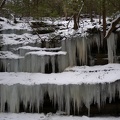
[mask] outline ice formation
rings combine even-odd
[[[111,63],[116,62],[116,42],[117,44],[116,35],[113,33],[111,33],[111,34],[107,40],[108,56],[108,60],[110,64]]]
[[[24,71],[31,72],[40,72],[45,73],[45,69],[47,65],[47,70],[52,69],[51,72],[55,73],[57,71],[54,69],[58,69],[58,72],[62,72],[67,66],[66,57],[66,52],[48,52],[42,51],[39,51],[35,52],[29,52],[29,53],[25,55],[25,66],[26,70]]]
[[[66,52],[58,51],[60,52],[52,52],[38,51],[30,52],[25,55],[25,57],[19,56],[7,51],[6,52],[2,51],[0,55],[1,55],[0,58],[0,69],[7,72],[38,72],[45,73],[47,70],[48,74],[50,72],[56,73],[54,72],[62,72],[67,66],[66,56]],[[10,53],[12,54],[9,54]]]
[[[19,112],[20,110],[20,103],[22,103],[24,107],[23,107],[25,112],[26,109],[29,109],[29,112],[34,112],[35,109],[38,113],[41,110],[44,102],[44,96],[45,96],[47,92],[50,99],[53,103],[53,107],[54,106],[58,105],[58,110],[61,111],[65,111],[68,115],[70,114],[70,110],[73,109],[74,113],[77,109],[78,114],[79,113],[82,106],[84,105],[86,106],[88,110],[88,114],[90,114],[90,106],[92,103],[96,104],[96,102],[98,107],[100,110],[100,107],[104,105],[106,102],[107,98],[109,98],[109,103],[111,103],[115,98],[116,91],[118,94],[119,92],[119,99],[120,97],[120,88],[119,86],[120,82],[118,81],[117,81],[113,83],[86,84],[76,85],[73,84],[65,85],[45,84],[41,84],[37,85],[37,84],[32,85],[28,85],[16,84],[10,86],[1,84],[0,87],[0,108],[1,112],[5,112],[7,108],[8,113],[9,112]]]
[[[5,51],[0,51],[0,70],[2,71],[9,72],[14,71],[15,72],[22,71],[22,68],[23,64],[22,66],[23,61],[23,57],[12,53],[13,52]]]
[[[3,46],[0,52],[0,71],[9,72],[27,72],[36,73],[34,72],[48,73],[63,72],[66,67],[70,66],[83,65],[87,65],[91,55],[91,48],[94,43],[98,48],[97,52],[99,52],[101,45],[103,45],[103,42],[98,34],[87,36],[82,36],[79,34],[74,35],[76,36],[71,36],[61,41],[61,47],[57,48],[43,48],[31,47],[35,45],[35,39],[30,42],[28,38],[32,36],[27,37],[27,41],[25,38],[26,35],[20,36],[22,34],[27,30],[14,30],[16,29],[11,30],[7,29],[7,30],[2,31],[2,35],[0,37],[1,42]],[[105,104],[107,99],[109,99],[110,104],[115,98],[116,93],[118,93],[120,99],[120,92],[119,81],[111,83],[87,84],[70,84],[66,85],[48,84],[21,85],[23,84],[6,85],[0,84],[0,111],[3,112],[7,111],[10,112],[20,112],[22,103],[24,111],[29,110],[30,113],[35,111],[40,112],[45,101],[44,97],[47,93],[55,108],[57,105],[59,111],[65,111],[69,116],[71,109],[75,112],[80,112],[82,106],[85,105],[88,110],[88,116],[90,113],[90,107],[92,103],[97,104],[99,109]],[[107,41],[108,55],[108,60],[111,64],[116,61],[116,38],[114,32],[110,36]],[[6,34],[14,33],[19,34],[19,36],[14,34],[10,36]],[[70,78],[67,76],[68,80]],[[9,43],[8,40],[6,40],[9,39]],[[32,46],[27,46],[30,45]]]
[[[61,41],[61,47],[51,48],[42,48],[38,47],[26,46],[19,47],[19,44],[14,47],[14,45],[7,47],[9,46],[4,46],[3,49],[4,50],[12,51],[16,56],[20,56],[17,58],[11,58],[11,55],[8,56],[8,58],[4,58],[4,55],[1,54],[2,60],[0,57],[0,67],[1,71],[16,72],[39,72],[46,73],[46,68],[48,73],[54,72],[60,72],[64,71],[65,68],[69,66],[84,65],[90,65],[94,65],[95,61],[93,59],[91,51],[92,46],[95,44],[98,48],[95,52],[99,53],[99,50],[102,43],[101,44],[100,36],[99,34],[95,34],[90,36],[85,36],[81,37],[80,35],[73,36]],[[108,59],[109,63],[117,62],[116,61],[116,46],[117,38],[115,34],[113,32],[110,37],[109,37],[107,41],[108,55]],[[64,52],[59,52],[62,50]]]
[[[68,54],[67,55],[68,62],[69,66],[82,65],[87,65],[88,63],[88,58],[90,57],[91,53],[90,51],[93,44],[96,44],[98,48],[98,52],[99,52],[100,44],[100,40],[99,35],[96,34],[90,37],[85,36],[81,37],[80,35],[68,38],[62,41],[62,51],[67,51]]]

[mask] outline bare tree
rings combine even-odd
[[[84,0],[80,1],[82,2],[82,6],[80,7],[79,3],[80,5],[79,1],[74,0],[72,1],[71,2],[72,7],[71,5],[69,9],[73,9],[71,10],[72,12],[72,16],[71,16],[69,21],[67,25],[67,29],[70,22],[72,19],[73,17],[74,24],[73,29],[77,30],[79,27],[79,25],[80,15],[84,5]]]

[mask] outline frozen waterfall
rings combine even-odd
[[[62,41],[62,51],[67,51],[68,55],[67,53],[67,58],[69,66],[84,65],[88,65],[88,58],[90,62],[91,52],[92,45],[96,44],[97,48],[98,46],[97,52],[99,52],[100,44],[100,40],[99,35],[95,34],[95,35],[88,37],[90,36],[84,36],[82,37],[79,35],[72,37],[66,39]]]
[[[29,52],[25,54],[25,57],[16,55],[12,53],[7,51],[5,52],[6,51],[1,51],[0,54],[0,69],[6,72],[30,72],[35,73],[33,72],[49,73],[54,72],[52,73],[58,72],[62,72],[68,65],[66,59],[67,61],[66,57],[66,54],[68,53],[60,51],[58,52],[51,52],[39,51]]]
[[[90,108],[91,104],[97,104],[97,105],[100,110],[102,105],[103,107],[109,97],[109,103],[110,103],[115,99],[116,93],[119,93],[119,99],[120,97],[120,86],[119,88],[120,82],[118,81],[117,81],[113,83],[86,84],[77,85],[71,84],[67,85],[47,84],[42,84],[36,85],[38,84],[30,85],[15,84],[13,85],[5,85],[1,84],[0,87],[0,108],[1,112],[6,112],[4,111],[13,112],[20,112],[21,106],[21,102],[24,110],[24,111],[29,110],[27,111],[32,112],[37,111],[37,112],[41,111],[43,105],[45,101],[45,97],[46,93],[47,93],[50,99],[50,101],[52,101],[54,107],[58,106],[58,108],[57,110],[61,111],[65,111],[69,116],[71,109],[75,112],[77,111],[79,113],[82,106],[85,105],[88,110],[88,115],[90,112]]]
[[[34,72],[49,73],[62,72],[64,71],[66,67],[71,66],[90,65],[90,66],[93,65],[100,64],[100,62],[103,64],[116,62],[117,61],[116,52],[117,47],[116,46],[117,38],[117,34],[113,33],[112,33],[110,37],[108,38],[107,43],[107,47],[104,51],[103,45],[103,41],[100,38],[100,34],[96,34],[87,36],[83,36],[79,35],[71,36],[61,41],[61,47],[51,48],[44,48],[29,46],[22,46],[21,48],[19,43],[17,47],[17,43],[15,46],[11,44],[11,46],[7,45],[3,45],[2,50],[1,52],[0,50],[0,71],[13,72]],[[106,49],[108,49],[108,59],[106,53],[107,53]],[[11,54],[7,54],[9,53],[10,50],[11,52]],[[98,57],[97,59],[97,56],[100,56],[100,58]],[[101,51],[102,48],[102,53],[100,53]],[[103,63],[101,62],[102,60],[103,62]]]

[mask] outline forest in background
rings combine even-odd
[[[96,15],[100,15],[100,17],[103,13],[104,10],[104,12],[106,11],[107,16],[110,16],[114,14],[112,13],[117,13],[120,9],[120,0],[6,0],[6,4],[4,6],[5,9],[2,10],[1,14],[5,13],[7,15],[6,9],[13,13],[17,16],[26,17],[32,17],[36,18],[43,17],[69,17],[74,14],[78,14],[79,13],[82,6],[83,4],[83,7],[81,11],[81,13],[88,14],[89,16]],[[1,4],[3,0],[0,0],[0,2]]]

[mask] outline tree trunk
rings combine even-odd
[[[80,15],[84,5],[84,0],[83,3],[78,13],[77,20],[78,27],[79,27]]]
[[[93,0],[90,0],[90,21],[93,22],[93,18],[92,14],[93,10],[92,12],[93,7],[92,9],[93,4]]]
[[[66,22],[68,20],[67,11],[66,5],[63,5],[64,17],[65,15]]]
[[[101,18],[102,10],[101,6],[102,8],[101,1],[101,0],[100,1],[99,6],[96,7],[99,7],[99,24],[101,24]]]
[[[106,7],[105,3],[106,5],[106,0],[103,0],[102,3],[102,8],[103,20],[103,37],[105,37],[106,33]]]
[[[77,15],[76,12],[73,16],[74,22],[74,28],[73,29],[77,30],[78,28],[77,19]]]

